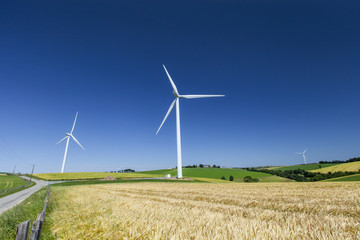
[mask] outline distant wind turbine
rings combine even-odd
[[[165,71],[169,79],[173,89],[173,94],[175,98],[175,99],[170,106],[159,128],[156,133],[156,136],[172,110],[175,104],[176,104],[176,120],[177,140],[177,178],[181,178],[183,177],[182,172],[182,164],[181,145],[180,124],[180,120],[179,99],[182,98],[190,99],[197,98],[218,97],[223,97],[226,95],[180,95],[177,89],[175,84],[169,74],[165,66],[163,65]]]
[[[303,156],[304,161],[305,165],[306,163],[307,165],[306,160],[305,152],[309,149],[305,149],[304,151],[300,153],[298,152],[295,153],[298,154],[299,154]]]
[[[67,140],[66,143],[65,151],[62,166],[61,173],[65,172],[64,171],[66,160],[66,159],[68,148],[70,138],[71,138],[84,150],[85,150],[82,146],[73,135],[72,133],[73,133],[77,117],[78,113],[77,111],[75,118],[72,128],[70,133],[65,133],[66,137],[61,140],[56,144],[58,144],[65,140],[65,139]]]

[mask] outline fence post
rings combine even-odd
[[[44,220],[47,207],[49,195],[50,188],[48,186],[48,191],[47,195],[45,199],[45,203],[43,209],[40,214],[37,215],[37,218],[33,223],[31,231],[30,240],[39,240],[42,227],[43,222]]]
[[[30,220],[23,222],[18,225],[17,229],[16,240],[27,240],[29,226]]]
[[[31,231],[30,240],[39,240],[42,226],[42,211],[41,213],[37,215],[37,218],[33,223]]]

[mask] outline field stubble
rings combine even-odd
[[[52,193],[53,211],[47,216],[51,223],[51,229],[58,239],[353,239],[357,230],[360,216],[360,207],[356,204],[360,194],[360,183],[265,183],[243,184],[169,183],[140,183],[61,187],[54,187]]]

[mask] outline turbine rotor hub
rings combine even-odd
[[[174,90],[173,93],[174,97],[179,98],[180,97]]]

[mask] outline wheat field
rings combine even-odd
[[[355,182],[337,183],[325,183],[257,183],[251,184],[177,183],[138,183],[97,185],[62,187],[54,187],[51,194],[52,210],[47,216],[51,230],[57,239],[328,239],[355,239],[359,228],[360,210],[358,203],[360,196],[360,183]]]

